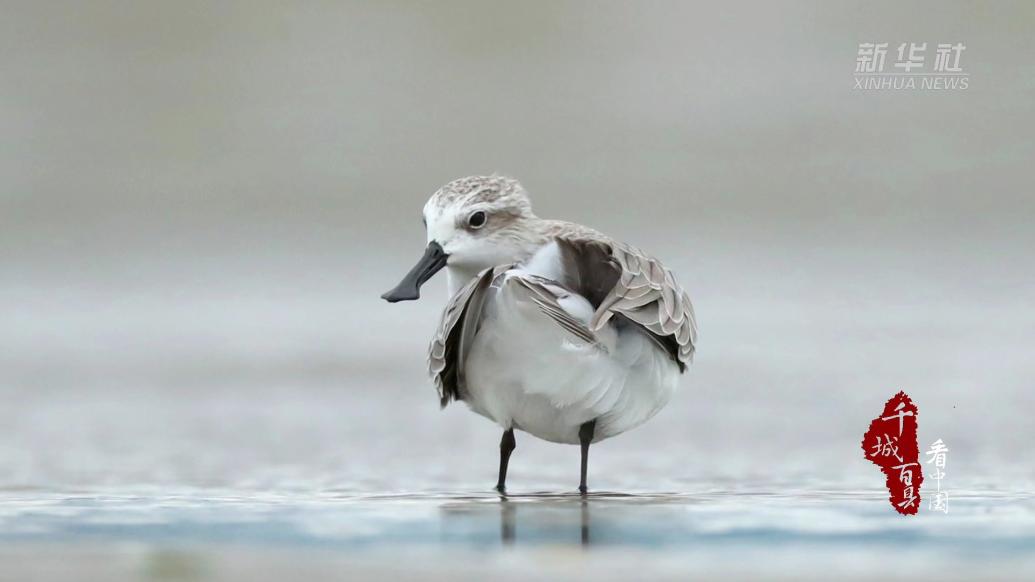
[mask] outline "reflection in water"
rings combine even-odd
[[[504,545],[512,545],[515,538],[515,523],[516,505],[504,497],[501,499],[500,508],[501,532],[501,539]]]
[[[492,546],[525,550],[542,547],[640,549],[727,547],[766,549],[775,544],[798,544],[829,552],[836,549],[852,553],[863,547],[892,549],[905,542],[915,549],[993,552],[1009,554],[1019,546],[1035,543],[1035,509],[1029,496],[960,498],[958,511],[950,516],[926,516],[907,521],[886,510],[881,494],[827,491],[783,493],[722,491],[705,494],[666,494],[632,495],[602,492],[583,498],[576,494],[533,493],[502,498],[484,496],[454,497],[438,500],[440,541],[453,546],[483,549]],[[1009,535],[999,528],[1008,518],[1018,529]],[[973,537],[978,529],[985,529],[989,538],[978,541]]]
[[[485,538],[488,531],[498,532],[499,546],[531,547],[543,545],[576,547],[607,544],[618,545],[651,546],[666,529],[675,530],[683,529],[684,516],[677,508],[702,504],[703,499],[679,494],[657,494],[637,495],[608,492],[592,493],[584,497],[576,493],[535,492],[501,497],[476,496],[451,497],[441,501],[440,510],[442,539],[457,543],[466,543],[480,548],[496,541]]]
[[[589,505],[587,500],[583,499],[581,503],[581,540],[583,546],[588,546],[590,539],[590,520]]]
[[[511,546],[515,544],[518,521],[519,506],[523,504],[505,497],[501,497],[499,504],[500,534],[502,545]],[[590,542],[591,521],[590,516],[590,503],[588,499],[581,499],[579,503],[580,508],[577,525],[580,532],[580,541],[582,546],[588,546]],[[530,504],[526,504],[526,510],[530,507],[535,508]],[[562,522],[559,527],[564,528],[566,524]],[[450,512],[446,511],[445,516],[449,516]],[[571,523],[573,529],[576,523]],[[535,513],[535,511],[528,511],[528,513]]]
[[[488,522],[498,520],[499,539],[502,546],[533,546],[543,544],[553,545],[588,546],[593,538],[592,506],[606,501],[573,494],[536,493],[532,494],[502,497],[498,501],[485,498],[458,499],[441,505],[443,538],[451,540],[466,540],[475,546],[483,546],[487,540],[477,533],[487,529]],[[609,513],[623,514],[621,507],[608,507]]]

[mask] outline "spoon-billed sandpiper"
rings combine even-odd
[[[467,177],[448,183],[432,195],[422,210],[428,242],[424,255],[396,287],[381,297],[391,302],[419,299],[420,286],[445,267],[451,296],[430,347],[429,366],[442,406],[461,399],[474,411],[503,427],[497,491],[504,492],[509,458],[515,447],[515,428],[551,442],[581,445],[580,493],[585,494],[589,445],[639,426],[666,405],[676,389],[680,375],[692,361],[697,339],[696,321],[690,299],[667,269],[646,253],[579,224],[536,217],[525,189],[514,179],[495,175]]]

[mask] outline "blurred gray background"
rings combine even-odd
[[[1032,163],[1035,158],[1035,5],[1023,2],[840,3],[530,2],[491,6],[476,2],[91,2],[3,2],[0,42],[0,487],[60,489],[155,486],[332,489],[353,491],[487,489],[494,479],[499,429],[457,405],[441,413],[424,370],[425,347],[445,298],[445,281],[434,280],[421,302],[388,306],[377,296],[396,282],[423,250],[420,207],[438,186],[461,175],[500,172],[521,179],[541,216],[576,220],[651,251],[676,271],[695,302],[702,330],[696,365],[671,405],[646,426],[600,445],[590,472],[598,489],[689,490],[718,483],[823,481],[879,491],[883,480],[858,449],[862,433],[892,393],[905,389],[919,404],[921,449],[941,437],[952,450],[946,485],[1012,489],[1030,482],[1035,332],[1035,199]],[[971,75],[967,91],[856,91],[852,79],[859,42],[928,42],[965,42],[962,65]],[[520,436],[511,474],[512,489],[571,489],[577,482],[577,450]]]

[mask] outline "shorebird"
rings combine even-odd
[[[428,244],[423,256],[395,288],[381,296],[390,303],[420,299],[420,286],[445,267],[450,296],[429,349],[428,364],[442,407],[457,399],[503,428],[497,488],[504,495],[509,458],[515,447],[515,429],[554,443],[581,445],[580,493],[586,495],[589,444],[623,433],[647,421],[667,404],[693,358],[698,330],[691,301],[669,270],[653,257],[581,224],[536,217],[525,189],[513,178],[494,175],[458,178],[436,191],[422,209]]]

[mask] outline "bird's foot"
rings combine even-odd
[[[578,489],[580,493],[582,496],[586,496],[588,492],[588,488],[584,485],[580,485]]]
[[[504,484],[500,483],[496,485],[495,489],[500,495],[505,496],[506,496],[506,488]]]

